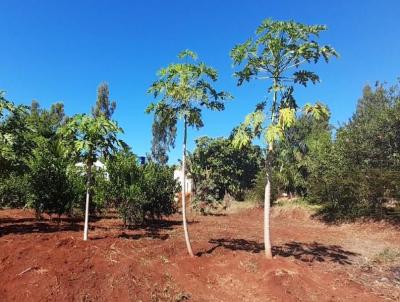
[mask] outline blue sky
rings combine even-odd
[[[204,112],[205,127],[199,131],[191,130],[189,134],[189,150],[194,147],[194,139],[202,135],[217,136],[226,136],[260,100],[265,99],[267,83],[259,82],[236,87],[229,52],[234,45],[247,39],[264,18],[291,19],[310,24],[326,24],[330,29],[321,36],[321,42],[330,44],[338,50],[342,57],[327,64],[321,63],[311,68],[321,75],[322,83],[305,89],[299,89],[296,94],[300,103],[313,102],[320,100],[328,104],[332,112],[332,124],[346,122],[351,117],[363,86],[379,80],[394,83],[400,73],[400,27],[397,19],[400,14],[400,0],[379,0],[293,1],[248,0],[170,1],[154,0],[140,1],[43,1],[35,0],[13,1],[0,0],[0,35],[1,39],[0,56],[0,89],[7,91],[7,98],[17,103],[30,104],[32,99],[37,99],[44,108],[57,101],[64,102],[68,115],[89,111],[96,99],[96,90],[99,83],[106,80],[110,86],[111,98],[117,101],[117,109],[114,117],[125,131],[123,137],[132,147],[135,153],[143,155],[150,150],[152,117],[143,113],[151,98],[146,92],[148,87],[156,78],[156,73],[159,68],[175,61],[178,52],[187,48],[195,50],[203,61],[219,70],[220,76],[216,86],[233,94],[235,99],[228,103],[224,112]],[[177,148],[170,153],[171,162],[175,162],[181,152],[179,135],[177,141]]]

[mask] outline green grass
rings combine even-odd
[[[299,208],[304,209],[315,212],[320,210],[324,206],[316,204],[313,204],[302,198],[293,198],[291,199],[278,199],[278,200],[274,202],[274,206],[284,208],[292,209]]]

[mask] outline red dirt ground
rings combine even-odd
[[[124,230],[119,219],[108,217],[92,222],[88,242],[82,242],[82,223],[35,221],[33,212],[20,210],[0,210],[0,301],[328,301],[400,301],[400,267],[380,266],[371,260],[384,249],[400,247],[400,232],[383,224],[356,224],[337,226],[328,226],[310,218],[303,210],[275,211],[272,218],[272,235],[275,259],[269,261],[264,259],[262,241],[262,209],[251,209],[239,213],[219,216],[197,216],[190,219],[190,229],[193,247],[197,255],[193,260],[187,256],[183,240],[180,217],[176,215],[163,222],[158,222],[147,227],[134,230]]]

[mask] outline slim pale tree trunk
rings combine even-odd
[[[269,159],[269,155],[267,155],[267,183],[265,187],[264,206],[264,241],[265,255],[268,259],[272,259],[271,241],[270,236],[270,215],[271,193],[271,183],[272,173],[270,167]],[[269,152],[273,151],[272,150],[272,143],[269,147]]]
[[[86,195],[85,214],[84,229],[83,240],[86,241],[88,240],[88,231],[89,215],[89,211],[90,193],[91,175],[92,166],[90,163],[88,166],[87,176]]]
[[[182,177],[183,181],[182,186],[182,215],[184,232],[185,240],[188,252],[191,257],[194,257],[190,241],[188,230],[186,215],[186,153],[187,131],[187,122],[186,117],[185,115],[184,122],[184,136],[183,145],[182,166]]]
[[[272,248],[270,234],[270,216],[271,194],[271,187],[272,171],[270,163],[270,157],[273,150],[273,142],[270,142],[268,149],[267,160],[266,158],[267,174],[267,182],[265,187],[264,206],[264,241],[265,255],[267,259],[272,259]],[[271,119],[271,126],[275,120],[275,108],[277,100],[277,93],[274,89],[273,98],[272,110]],[[274,87],[276,87],[278,82],[274,78]]]

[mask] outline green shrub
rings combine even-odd
[[[137,157],[127,149],[116,154],[112,159],[107,162],[107,170],[109,174],[109,178],[104,187],[106,191],[103,196],[107,201],[107,205],[116,207],[125,225],[141,224],[145,218],[157,218],[174,213],[175,209],[174,204],[174,197],[178,187],[173,175],[173,168],[152,162],[142,165],[138,164]]]
[[[44,139],[38,143],[38,147],[34,150],[30,168],[29,179],[31,195],[31,205],[35,210],[39,217],[41,213],[56,214],[59,216],[70,211],[72,205],[71,203],[73,199],[73,188],[67,174],[67,168],[68,164],[62,157],[58,149],[56,144],[47,141]]]
[[[17,208],[24,207],[30,198],[30,187],[29,182],[28,175],[24,174],[20,175],[16,173],[11,173],[0,179],[0,207],[6,207]]]

